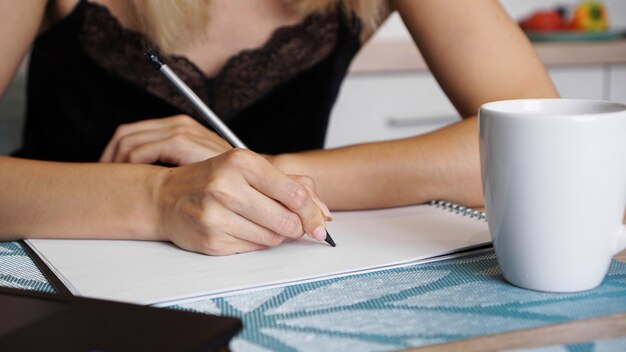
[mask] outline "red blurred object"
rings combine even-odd
[[[557,10],[546,10],[544,11],[538,11],[534,13],[520,22],[521,28],[527,31],[558,31],[567,28],[562,18],[561,13]]]

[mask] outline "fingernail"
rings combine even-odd
[[[332,215],[329,209],[326,205],[325,203],[320,201],[319,203],[322,211],[325,218],[325,220],[332,220]]]
[[[325,240],[326,236],[326,231],[324,227],[322,226],[320,226],[316,228],[311,232],[311,236],[315,239],[321,241]]]

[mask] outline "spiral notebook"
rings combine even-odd
[[[212,296],[285,285],[347,275],[434,260],[438,257],[489,245],[490,239],[484,214],[479,212],[446,202],[433,202],[429,204],[390,209],[334,213],[334,220],[328,223],[328,229],[337,244],[334,248],[324,243],[305,238],[262,251],[219,257],[213,257],[182,250],[169,243],[140,241],[100,240],[28,240],[27,243],[64,285],[75,295],[126,302],[161,306],[207,298]]]

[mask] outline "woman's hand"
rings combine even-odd
[[[184,165],[205,160],[231,149],[230,145],[215,133],[206,128],[188,115],[177,115],[172,117],[142,121],[129,124],[120,125],[105,149],[100,159],[101,162],[153,163],[160,162],[175,165]]]
[[[167,239],[185,249],[212,255],[225,255],[262,249],[278,245],[286,240],[300,238],[305,232],[318,241],[326,238],[324,218],[330,218],[327,208],[315,195],[312,179],[286,176],[262,157],[247,150],[235,149],[201,163],[163,170],[158,195],[158,234],[160,238]]]

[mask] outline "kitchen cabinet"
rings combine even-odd
[[[458,114],[428,70],[419,72],[367,74],[363,73],[350,75],[343,84],[337,103],[332,113],[325,145],[328,148],[363,142],[400,138],[425,133],[460,120]],[[615,96],[610,94],[606,86],[607,68],[600,66],[568,66],[550,68],[549,73],[557,89],[563,98],[577,98],[603,100],[626,100],[626,88],[622,87],[620,99],[617,88],[611,87],[610,91],[616,90]],[[619,70],[615,69],[613,73],[613,86],[623,85],[626,80],[626,65]]]
[[[605,75],[605,67],[601,66],[569,66],[552,68],[548,70],[551,78],[554,84],[562,98],[592,99],[599,100],[608,100],[608,95],[606,91],[604,79]]]
[[[615,65],[610,67],[609,83],[610,91],[610,100],[613,101],[624,103],[626,104],[626,64],[622,65]]]
[[[412,43],[384,41],[366,46],[356,59],[343,85],[337,102],[332,112],[325,147],[330,148],[350,144],[406,137],[428,132],[459,120],[457,113],[428,70],[423,60]],[[578,43],[539,43],[535,45],[539,55],[548,68],[549,74],[562,98],[575,98],[620,101],[626,103],[626,39],[617,41]]]
[[[326,139],[326,147],[333,147],[367,141],[372,141],[399,138],[427,132],[452,122],[460,120],[456,111],[430,73],[426,72],[418,73],[362,74],[349,76],[344,82],[336,105],[333,110]]]

